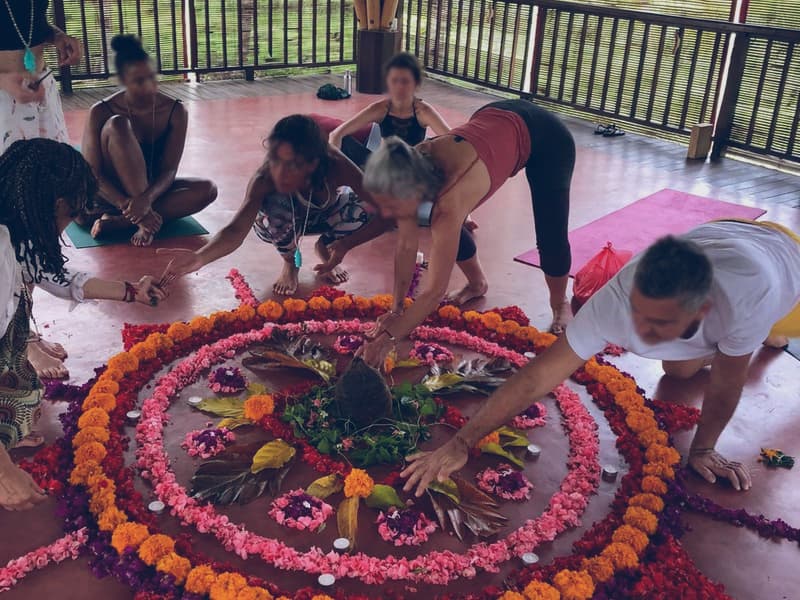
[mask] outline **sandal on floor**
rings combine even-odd
[[[608,128],[614,126],[611,124],[597,124],[595,131],[594,129],[594,134],[597,135],[604,135]]]
[[[603,137],[610,137],[623,136],[625,135],[625,131],[613,124],[611,124],[606,127],[606,130],[602,133]]]

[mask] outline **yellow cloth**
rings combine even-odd
[[[773,327],[769,335],[773,336],[800,337],[800,302],[790,312],[790,313],[777,322]],[[796,233],[784,226],[773,222],[763,221],[755,221],[743,219],[723,219],[727,221],[736,221],[769,228],[780,232],[790,237],[800,244],[800,236]]]

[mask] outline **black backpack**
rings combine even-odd
[[[344,89],[337,87],[332,84],[325,84],[318,89],[317,93],[317,97],[324,100],[338,100],[350,98],[351,94]]]

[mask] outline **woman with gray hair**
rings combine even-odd
[[[570,314],[566,288],[571,261],[568,237],[569,192],[575,157],[575,147],[571,134],[557,117],[528,101],[514,100],[491,103],[476,112],[467,123],[442,136],[423,142],[412,148],[397,138],[389,138],[370,158],[365,169],[364,184],[382,217],[395,220],[400,231],[395,261],[394,309],[378,322],[373,341],[363,348],[364,359],[372,365],[380,365],[396,339],[406,336],[438,306],[445,294],[453,267],[456,263],[467,278],[466,287],[450,296],[450,301],[459,304],[484,295],[488,287],[471,234],[462,226],[469,213],[484,202],[508,179],[524,167],[532,195],[536,235],[553,311],[552,332],[562,333]],[[431,269],[426,281],[426,288],[413,305],[404,311],[403,300],[413,275],[420,226],[430,226],[432,235]]]

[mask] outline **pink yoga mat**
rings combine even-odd
[[[716,219],[729,218],[755,219],[764,214],[765,210],[716,200],[669,189],[664,189],[570,232],[569,236],[572,252],[572,268],[569,275],[573,276],[610,241],[616,249],[629,250],[635,254],[639,253],[660,237],[670,234],[681,234],[699,225]],[[535,248],[518,256],[514,260],[536,267],[540,266],[539,254]]]

